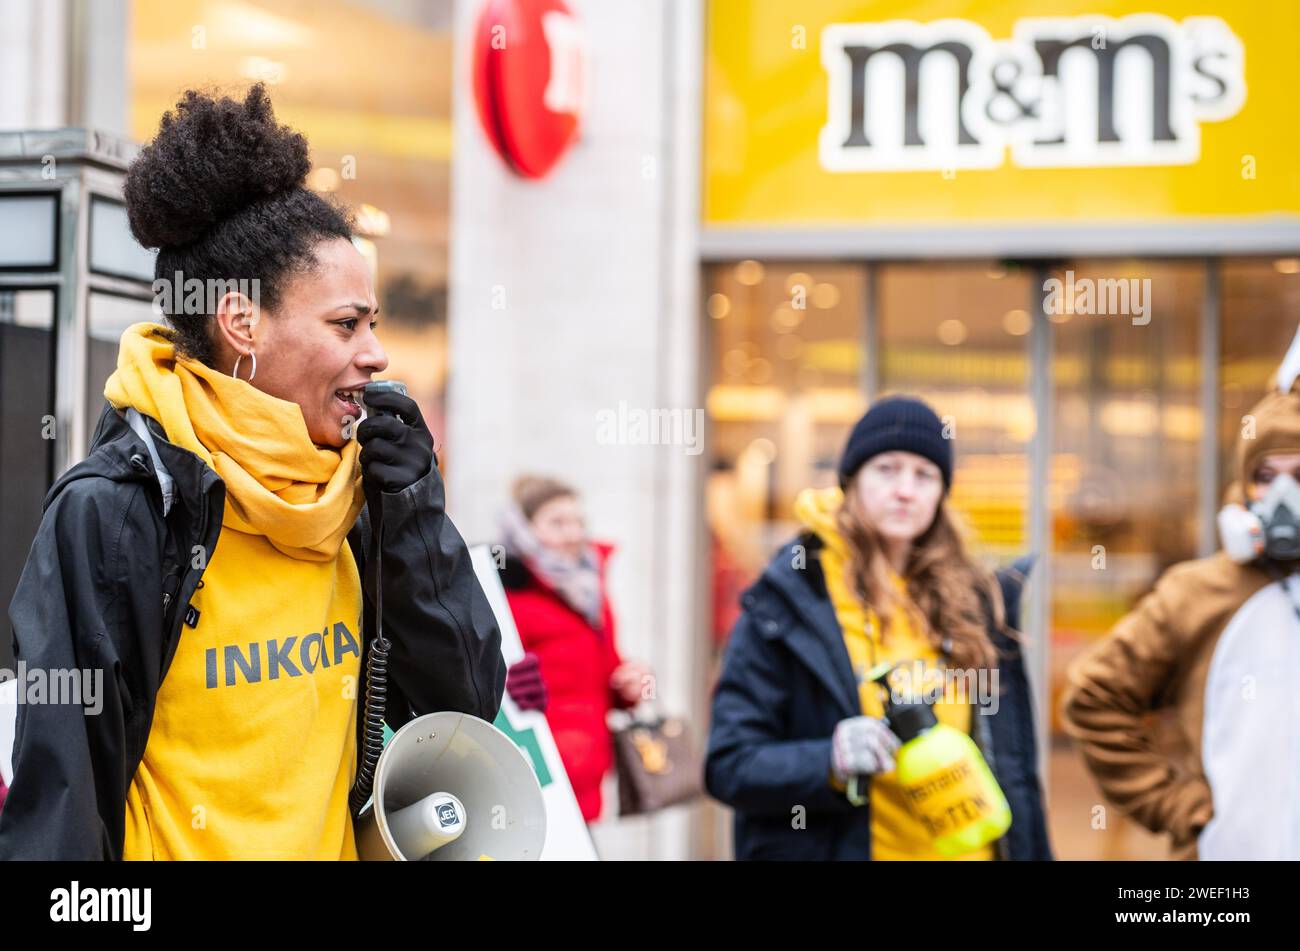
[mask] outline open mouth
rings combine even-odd
[[[344,389],[336,390],[334,394],[335,399],[339,402],[347,413],[355,418],[359,418],[362,410],[360,402],[362,390],[358,389]]]

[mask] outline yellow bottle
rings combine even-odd
[[[914,815],[931,834],[936,850],[945,855],[961,855],[975,850],[1001,837],[1009,828],[1012,817],[1008,802],[975,742],[966,733],[939,722],[931,705],[927,702],[895,703],[888,696],[885,701],[886,721],[902,743],[895,754],[897,777]],[[886,674],[877,679],[884,687]]]

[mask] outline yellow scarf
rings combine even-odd
[[[294,558],[310,561],[332,561],[364,504],[356,440],[349,441],[341,450],[313,444],[299,405],[272,396],[242,381],[175,353],[170,329],[148,321],[129,327],[122,336],[116,370],[106,382],[104,396],[119,410],[129,406],[159,422],[171,443],[198,454],[226,483],[226,501],[223,526],[245,533],[265,536],[277,550]]]

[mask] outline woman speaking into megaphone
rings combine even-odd
[[[0,821],[0,859],[356,858],[349,794],[358,770],[365,664],[379,598],[388,648],[386,690],[373,698],[394,730],[418,714],[456,710],[492,721],[505,688],[499,632],[461,537],[444,512],[444,491],[428,429],[415,402],[396,390],[365,396],[370,416],[362,420],[361,391],[388,363],[375,331],[376,293],[344,212],[303,186],[310,166],[305,138],[276,122],[260,84],[240,100],[187,93],[128,172],[126,196],[131,228],[142,245],[158,249],[155,290],[169,325],[138,323],[124,333],[90,454],[55,484],[10,610],[18,656],[30,668],[78,672],[95,688],[96,702],[21,704],[16,727],[13,782]],[[374,585],[381,567],[386,598]],[[370,531],[382,510],[383,533]]]

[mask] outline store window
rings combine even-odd
[[[1052,270],[1062,294],[1051,310],[1053,405],[1050,503],[1052,532],[1051,651],[1051,712],[1056,727],[1066,669],[1076,656],[1108,631],[1170,564],[1197,556],[1201,519],[1198,472],[1202,431],[1200,350],[1205,268],[1204,262],[1080,261]]]
[[[709,520],[715,570],[714,635],[720,643],[733,621],[738,587],[754,579],[778,545],[798,531],[792,504],[802,488],[836,485],[836,465],[848,430],[865,409],[863,320],[866,304],[866,270],[863,266],[746,261],[710,268],[705,282],[707,325],[712,340],[711,379],[707,401],[712,426],[713,466],[707,489]]]
[[[951,502],[968,534],[971,553],[992,566],[1033,550],[1034,505],[1039,503],[1051,568],[1044,617],[1048,644],[1043,714],[1053,741],[1045,770],[1052,793],[1052,833],[1069,857],[1160,857],[1164,845],[1119,816],[1097,835],[1090,819],[1100,796],[1058,721],[1060,700],[1069,663],[1111,630],[1168,567],[1212,548],[1211,519],[1234,470],[1241,418],[1264,392],[1300,323],[1300,258],[1272,259],[1075,259],[1060,263],[969,262],[857,263],[738,261],[706,266],[704,312],[712,359],[708,406],[713,426],[713,464],[707,499],[714,568],[713,632],[719,646],[735,619],[737,594],[758,575],[777,546],[800,529],[790,509],[800,488],[834,484],[836,463],[848,429],[865,408],[870,394],[913,393],[927,400],[955,427],[957,465]],[[1040,412],[1048,413],[1047,482],[1035,492],[1032,472]],[[1218,374],[1205,372],[1206,328],[1219,339]],[[1162,717],[1151,718],[1158,743],[1176,742]],[[793,306],[799,288],[821,289],[804,310]]]
[[[998,263],[866,265],[748,260],[710,267],[706,275],[705,311],[711,339],[712,381],[708,395],[714,452],[707,504],[718,578],[715,636],[723,637],[734,614],[727,600],[736,586],[754,580],[778,545],[800,530],[791,508],[801,488],[835,485],[838,460],[850,428],[867,408],[868,394],[910,393],[926,399],[951,423],[958,451],[952,506],[967,533],[972,553],[992,566],[1026,553],[1028,498],[1027,446],[1034,433],[1034,411],[1028,395],[1031,276],[1015,265]]]
[[[707,500],[714,568],[713,634],[720,645],[735,618],[738,591],[758,576],[774,549],[801,529],[791,510],[801,488],[835,485],[837,465],[848,431],[868,406],[868,394],[912,393],[928,400],[951,425],[958,452],[951,505],[966,533],[972,554],[992,567],[1028,551],[1028,445],[1034,434],[1034,410],[1029,397],[1029,335],[1033,302],[1032,275],[1015,265],[996,262],[879,265],[744,261],[711,266],[705,276],[705,310],[711,345],[712,375],[708,398],[714,453]]]
[[[1028,553],[1029,449],[1036,421],[1030,394],[1029,336],[1032,322],[1032,274],[1014,264],[976,262],[882,265],[877,268],[880,393],[908,393],[925,399],[952,428],[956,464],[950,505],[967,531],[971,554],[993,566]]]

